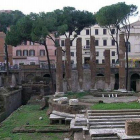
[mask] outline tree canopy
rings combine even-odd
[[[10,25],[15,25],[18,20],[24,16],[24,15],[21,11],[15,10],[16,11],[7,12],[9,13],[3,12],[1,12],[0,15],[0,31],[4,32],[5,34],[6,32],[8,27],[12,26]]]
[[[86,27],[90,27],[90,26],[95,24],[96,23],[95,16],[94,17],[93,13],[87,11],[83,11],[77,10],[73,7],[64,7],[62,10],[58,9],[54,11],[57,21],[57,27],[58,35],[63,35],[65,34],[66,36],[66,32],[70,34],[68,36],[69,38],[72,33],[72,32],[76,32],[77,34],[82,30]]]
[[[96,19],[99,25],[102,26],[106,27],[111,26],[118,27],[116,26],[126,25],[127,21],[129,22],[129,17],[132,16],[137,15],[138,11],[137,13],[137,6],[132,4],[133,5],[128,5],[124,3],[126,2],[119,2],[119,3],[108,6],[102,7],[96,14]]]

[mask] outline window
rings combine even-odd
[[[35,62],[30,62],[30,65],[35,65]]]
[[[115,64],[115,59],[112,59],[112,64]]]
[[[45,56],[45,50],[40,50],[40,56]]]
[[[115,51],[112,51],[112,56],[115,56]]]
[[[86,29],[86,35],[89,35],[89,29]]]
[[[17,50],[16,52],[16,56],[22,56],[22,51],[21,50]]]
[[[95,40],[95,46],[99,46],[99,40]]]
[[[57,50],[54,51],[55,57],[57,54]],[[63,52],[62,53],[63,55]]]
[[[115,42],[112,38],[112,46],[116,45],[115,44]]]
[[[70,46],[74,45],[72,44],[72,40],[70,40]]]
[[[111,34],[115,34],[115,29],[111,29]]]
[[[106,35],[106,29],[103,29],[103,34]]]
[[[104,58],[103,60],[102,58],[102,64],[106,63],[105,62]]]
[[[23,50],[23,56],[28,56],[28,50]]]
[[[97,56],[99,56],[99,52],[97,50],[96,55]]]
[[[129,41],[127,47],[128,52],[131,52],[131,45]]]
[[[80,31],[77,31],[77,35],[80,35]]]
[[[85,54],[90,54],[90,52],[85,52]]]
[[[96,64],[100,63],[99,62],[98,58],[97,60],[96,58]]]
[[[19,63],[19,65],[24,65],[24,63]]]
[[[61,40],[61,46],[64,46],[64,40]]]
[[[86,45],[89,46],[90,45],[90,41],[88,40],[86,40]]]
[[[30,45],[34,45],[34,42],[30,41]]]
[[[107,40],[103,40],[103,46],[107,46]]]
[[[95,29],[95,35],[98,35],[98,29]]]
[[[74,60],[71,60],[71,64],[74,64]]]
[[[71,52],[71,56],[74,56],[74,52]]]
[[[35,50],[29,50],[29,56],[35,56]]]

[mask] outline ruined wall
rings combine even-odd
[[[1,94],[2,98],[3,96],[4,103],[3,101],[4,107],[4,111],[2,116],[0,116],[0,121],[4,120],[6,118],[14,111],[19,108],[22,104],[22,100],[20,99],[22,99],[21,90],[17,90],[15,91],[11,91],[7,93]]]
[[[91,73],[89,69],[85,69],[84,71],[83,69],[83,90],[86,91],[90,90],[91,88],[91,81],[89,80],[91,77]],[[72,78],[71,76],[72,80],[72,91],[74,92],[78,92],[80,90],[78,82],[78,74],[77,70],[72,70]],[[96,89],[99,89],[104,90],[105,88],[105,77],[103,76],[96,76],[96,80],[95,85]],[[112,74],[110,78],[111,85],[110,87],[112,91],[114,88],[115,80],[115,76],[113,75]],[[67,89],[65,88],[67,83],[66,83],[64,79],[63,86],[64,92],[67,92]]]

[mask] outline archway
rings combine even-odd
[[[115,82],[114,89],[117,90],[119,89],[119,74],[117,74],[119,73],[115,74]]]
[[[104,76],[104,75],[100,73],[98,74],[96,75],[98,76]]]
[[[139,74],[135,73],[136,74],[132,74],[131,77],[130,90],[135,91],[136,91],[136,83],[137,79],[139,79],[140,78]]]

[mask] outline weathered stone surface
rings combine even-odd
[[[69,101],[69,105],[78,105],[79,102],[78,99],[70,99]]]
[[[49,102],[49,97],[43,97],[41,101],[41,107],[40,108],[41,110],[44,109],[49,106],[48,100]]]
[[[95,42],[95,38],[96,37],[92,36],[90,38],[90,63],[91,77],[91,89],[95,89],[96,77],[96,55]]]
[[[55,97],[59,97],[64,96],[64,92],[55,92],[54,98]]]
[[[67,91],[71,91],[71,59],[70,46],[70,38],[66,38],[65,40],[66,54],[65,66],[65,70],[67,83]]]
[[[136,135],[140,135],[140,119],[135,120],[133,119],[131,120],[127,120],[125,123],[125,131],[128,136]]]
[[[124,34],[122,31],[119,36],[119,89],[126,89],[126,84],[125,86],[126,81],[126,77],[125,79],[126,76],[125,71],[125,43]]]
[[[110,87],[110,78],[111,74],[110,63],[110,50],[105,50],[104,54],[105,56],[105,89],[109,89]]]
[[[78,38],[76,42],[76,54],[77,58],[76,56],[77,60],[77,65],[78,77],[78,81],[80,89],[81,90],[83,90],[83,73],[82,60],[82,38]]]
[[[56,56],[56,92],[63,92],[63,76],[62,61],[62,47],[57,47],[56,51],[57,49]]]

